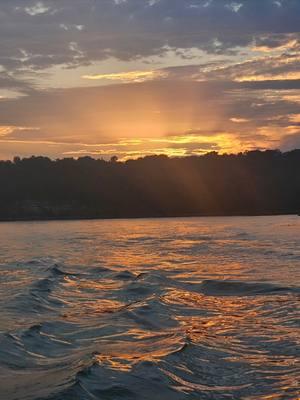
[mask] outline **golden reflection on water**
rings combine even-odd
[[[200,292],[171,287],[165,287],[164,293],[158,298],[161,303],[175,308],[172,317],[178,323],[177,327],[156,331],[150,331],[131,328],[121,340],[117,337],[105,338],[97,341],[97,350],[94,359],[100,365],[113,370],[128,372],[135,366],[144,361],[158,363],[168,356],[183,350],[190,343],[214,351],[219,351],[226,362],[237,363],[245,363],[269,379],[277,380],[278,389],[280,393],[297,387],[298,382],[295,370],[295,355],[281,354],[276,351],[276,347],[280,348],[282,342],[294,343],[295,347],[300,341],[297,329],[288,324],[289,318],[283,315],[286,303],[292,299],[287,295],[272,295],[269,301],[267,296],[212,296]],[[107,277],[94,280],[65,276],[62,281],[68,295],[68,306],[63,316],[67,320],[75,322],[90,318],[97,319],[106,314],[113,314],[129,307],[125,302],[113,299],[103,298],[107,294],[120,292],[127,283],[121,280]],[[185,387],[184,391],[213,390],[203,385],[188,382],[166,370],[166,375]],[[173,278],[179,279],[186,283],[193,273],[193,269],[180,274],[174,273]],[[280,395],[274,394],[264,399],[281,399]],[[144,301],[132,306],[133,308],[148,304]],[[214,386],[214,391],[222,391],[223,387]],[[196,277],[194,284],[199,282]]]
[[[94,292],[98,294],[102,292],[107,292],[112,290],[116,290],[122,287],[122,283],[123,282],[107,278],[103,279],[94,280],[82,278],[80,280],[68,277],[64,277],[64,283],[67,290],[71,291],[73,295],[82,296],[83,294],[90,293]]]
[[[114,378],[118,372],[134,375],[143,370],[142,363],[149,362],[165,383],[165,376],[179,395],[213,392],[216,399],[224,392],[237,399],[236,390],[246,390],[242,400],[271,400],[294,399],[299,387],[300,366],[297,351],[300,339],[297,323],[299,316],[299,300],[293,290],[271,291],[262,295],[250,292],[254,282],[274,282],[285,288],[298,287],[300,253],[296,235],[299,230],[299,222],[290,217],[259,219],[192,219],[153,221],[91,221],[60,224],[32,225],[34,241],[45,238],[34,247],[39,257],[52,255],[58,261],[61,272],[52,270],[53,260],[46,259],[36,263],[2,267],[1,272],[1,308],[13,304],[13,308],[2,312],[1,326],[2,332],[20,330],[18,339],[25,337],[23,348],[30,344],[37,354],[41,348],[35,348],[36,343],[45,339],[45,331],[53,329],[56,345],[65,339],[73,345],[67,347],[76,354],[78,350],[89,360],[93,357],[99,372],[108,369]],[[20,244],[19,254],[12,253],[5,233],[0,237],[6,244],[8,254],[5,259],[22,254],[23,259],[32,254],[32,245],[26,252]],[[219,293],[207,289],[202,281],[206,279],[219,283],[227,282],[225,296],[222,284]],[[28,227],[20,226],[18,236],[28,238]],[[246,389],[256,384],[261,392],[256,396]],[[41,312],[36,303],[42,301],[47,312]],[[53,360],[57,363],[58,348],[54,345]],[[250,283],[250,291],[244,293],[244,283]],[[28,303],[33,305],[33,310],[25,310]],[[42,330],[29,329],[38,325]]]
[[[86,301],[81,301],[80,304],[75,304],[69,301],[70,308],[61,315],[66,320],[77,322],[78,320],[87,319],[92,317],[95,318],[99,317],[104,314],[110,314],[122,309],[124,306],[124,304],[118,301],[109,300],[105,299],[101,299],[93,300],[94,299]]]
[[[242,297],[230,296],[216,297],[174,289],[170,291],[161,298],[165,303],[183,307],[186,314],[186,306],[193,312],[196,308],[203,315],[180,315],[180,307],[175,318],[180,324],[190,341],[196,345],[206,346],[204,348],[226,352],[224,358],[229,362],[239,363],[244,362],[268,378],[278,379],[277,385],[279,394],[259,398],[268,399],[283,399],[282,394],[287,390],[299,388],[300,364],[295,357],[294,351],[289,357],[286,348],[284,354],[279,354],[283,343],[289,343],[292,351],[300,344],[299,328],[289,325],[289,315],[284,319],[280,313],[276,316],[268,310],[276,308],[276,301],[280,310],[280,303],[285,303],[290,300],[289,295],[283,296],[272,296],[268,303],[265,296],[246,296]],[[294,311],[299,306],[296,299]],[[252,400],[258,397],[246,397]]]
[[[129,371],[137,364],[143,361],[154,362],[158,362],[168,355],[175,353],[183,349],[185,345],[185,338],[178,332],[160,333],[162,332],[149,332],[135,329],[131,329],[127,334],[126,340],[104,343],[106,342],[100,342],[101,352],[95,356],[95,360],[100,364],[113,369],[124,371]]]

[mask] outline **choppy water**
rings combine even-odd
[[[223,218],[22,223],[0,223],[0,398],[7,400],[43,399],[54,400],[136,399],[141,400],[230,399],[298,399],[300,382],[300,216],[280,217]]]

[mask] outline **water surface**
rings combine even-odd
[[[300,368],[300,216],[278,217],[206,218],[146,220],[82,221],[11,223],[0,223],[0,398],[4,400],[58,400],[133,399],[142,400],[229,399],[298,399]]]

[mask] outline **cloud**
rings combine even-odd
[[[157,70],[157,71],[152,70],[154,71],[135,71],[116,73],[107,74],[85,75],[82,76],[83,79],[94,80],[108,80],[128,82],[144,82],[144,81],[156,79],[167,76],[167,74],[162,71]]]
[[[286,84],[290,86],[293,83],[295,87],[299,87],[300,77],[300,52],[295,52],[287,53],[283,53],[269,54],[266,56],[253,57],[249,59],[241,61],[231,60],[221,60],[199,64],[170,67],[155,71],[158,77],[175,80],[214,81],[232,81],[249,83],[254,82],[261,82],[270,85],[270,81],[278,82],[284,86],[283,82],[287,80]],[[153,78],[157,77],[154,75]]]
[[[231,120],[229,121],[236,123],[244,123],[249,122],[249,120],[245,118],[241,118],[233,117],[229,119]]]
[[[300,127],[298,131],[298,132],[295,133],[284,137],[281,142],[280,146],[282,150],[287,151],[294,150],[292,149],[298,148],[299,150],[300,146]]]
[[[243,3],[232,2],[225,5],[225,7],[226,7],[233,12],[238,13],[239,11],[244,5]]]
[[[168,148],[169,153],[173,151],[191,151],[191,149],[219,149],[223,151],[239,151],[251,148],[273,148],[279,146],[284,137],[297,132],[299,115],[298,90],[244,89],[242,82],[206,81],[202,82],[169,80],[155,80],[145,82],[98,87],[37,91],[21,98],[0,101],[0,124],[4,129],[6,144],[15,144],[39,149],[38,153],[60,156],[62,154],[109,154],[114,153],[125,158],[125,153],[135,151],[141,155],[149,151],[153,152]]]
[[[37,128],[28,127],[16,126],[0,126],[0,137],[3,137],[12,135],[17,132],[21,132],[35,130],[40,130]]]
[[[260,36],[255,39],[255,45],[251,49],[255,51],[266,53],[270,53],[276,51],[295,51],[299,50],[299,33],[294,34],[278,35],[264,35]]]
[[[264,56],[255,58],[238,63],[233,63],[232,65],[218,66],[216,68],[209,70],[206,74],[206,78],[215,79],[231,79],[239,82],[252,81],[269,81],[274,80],[278,81],[289,80],[296,80],[300,79],[299,71],[300,73],[300,53],[296,52],[286,53],[281,54]]]
[[[55,65],[70,65],[74,67],[109,57],[115,57],[122,60],[130,60],[142,57],[164,54],[168,48],[184,49],[197,48],[213,53],[227,53],[228,51],[253,44],[253,38],[257,39],[257,46],[282,46],[283,37],[299,31],[300,2],[293,0],[285,0],[280,8],[273,0],[257,0],[233,2],[222,0],[205,1],[201,0],[162,0],[158,1],[140,0],[115,1],[69,0],[38,2],[30,0],[2,0],[0,7],[0,33],[1,37],[0,52],[0,63],[7,68],[43,68]],[[81,54],[79,58],[70,47],[70,43],[75,43]],[[271,35],[276,35],[277,39],[270,45]],[[22,51],[28,54],[25,58]],[[265,42],[269,39],[269,44]]]
[[[295,115],[290,115],[289,118],[290,121],[294,123],[296,123],[300,125],[300,114],[293,114]]]
[[[47,13],[50,9],[50,8],[46,6],[43,2],[38,2],[32,6],[25,7],[24,10],[25,12],[31,16],[34,16]],[[18,6],[16,9],[20,9]]]
[[[235,150],[291,144],[297,144],[300,78],[300,2],[296,0],[240,0],[236,1],[226,0],[83,0],[0,0],[0,105],[1,147],[23,152],[44,153],[54,156],[65,154],[111,154],[115,151],[123,157],[156,151],[172,154],[188,154],[208,149]]]

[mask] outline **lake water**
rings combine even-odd
[[[0,398],[4,400],[67,400],[124,399],[128,400],[245,399],[300,399],[300,216],[280,216],[275,217],[257,217],[126,220],[8,223],[0,223]]]

